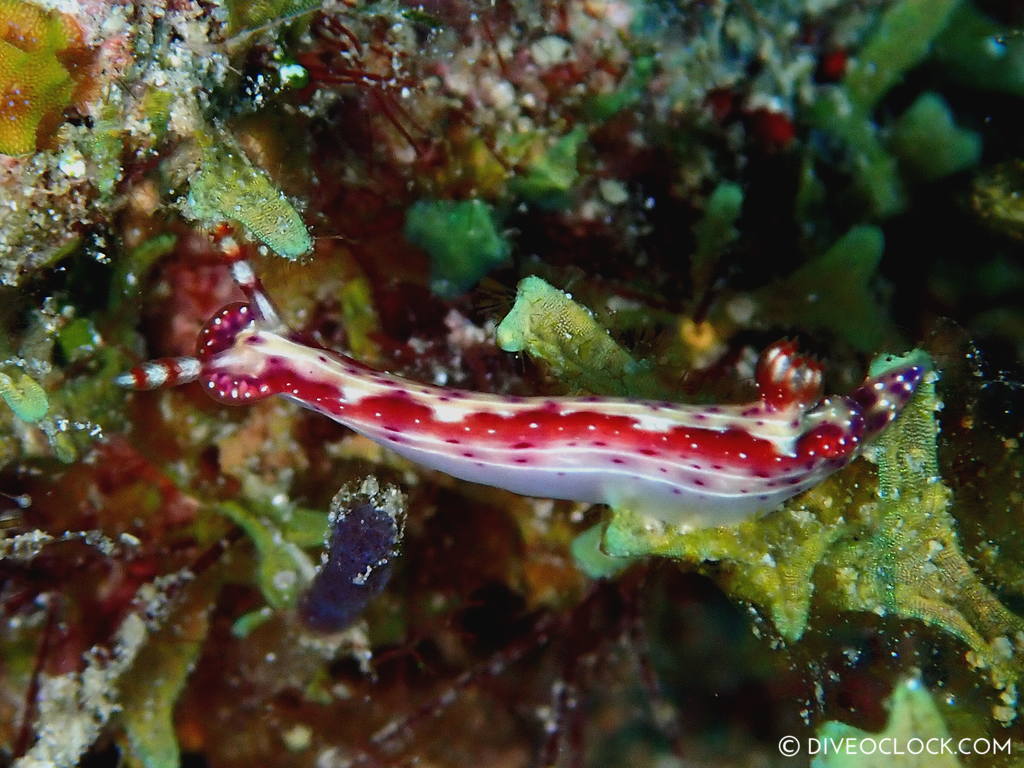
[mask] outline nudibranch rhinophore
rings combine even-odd
[[[746,405],[692,405],[608,397],[511,397],[432,386],[370,368],[347,355],[302,343],[284,323],[232,237],[221,241],[236,280],[249,301],[225,306],[201,331],[195,356],[149,361],[118,377],[120,386],[147,390],[199,380],[212,399],[237,405],[279,394],[331,418],[423,466],[463,479],[531,496],[600,503],[644,513],[670,524],[703,527],[731,524],[773,508],[851,462],[866,443],[895,419],[926,373],[925,363],[911,358],[865,381],[849,395],[822,398],[820,364],[799,355],[793,342],[779,341],[763,352],[756,371],[760,400]]]

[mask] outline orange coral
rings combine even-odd
[[[84,86],[87,51],[84,47],[78,26],[69,16],[53,12],[49,12],[22,0],[0,0],[0,154],[22,154],[32,152],[49,138],[61,121],[63,112]]]

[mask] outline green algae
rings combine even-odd
[[[171,110],[176,96],[172,91],[151,87],[146,92],[141,101],[141,109],[145,119],[148,123],[150,130],[157,141],[162,140],[168,133],[171,117]]]
[[[154,264],[162,257],[172,252],[178,239],[176,235],[169,233],[162,233],[153,236],[126,252],[115,264],[110,288],[109,305],[112,308],[120,307],[125,301],[137,295],[140,285]]]
[[[862,116],[843,118],[839,117],[847,108],[844,97],[837,95],[830,95],[821,100],[819,104],[832,104],[832,108],[818,110],[825,113],[818,120],[819,126],[826,130],[836,130],[852,156],[849,163],[860,193],[868,203],[872,216],[885,217],[897,213],[905,207],[905,191],[896,160],[884,147],[871,120]]]
[[[79,317],[71,321],[58,332],[57,337],[58,346],[66,360],[73,363],[93,356],[102,342],[102,338],[91,319],[86,317]]]
[[[839,140],[850,155],[849,167],[874,216],[884,217],[899,212],[906,204],[905,191],[896,160],[885,147],[873,119],[874,108],[890,89],[901,81],[909,70],[924,61],[931,51],[933,43],[949,21],[960,0],[900,0],[885,11],[872,35],[863,46],[838,87],[827,90],[812,106],[809,114],[814,126]]]
[[[868,749],[850,751],[834,747],[813,757],[811,761],[812,768],[933,768],[958,768],[961,764],[954,752],[933,748],[950,737],[950,732],[932,696],[919,678],[915,677],[898,682],[887,702],[888,720],[881,732],[869,732],[839,721],[827,721],[817,729],[816,736],[823,744],[838,745],[848,738],[857,742],[868,738],[884,748],[873,755]]]
[[[290,61],[278,62],[277,71],[280,84],[282,88],[293,90],[300,90],[308,86],[310,79],[309,73],[307,69],[298,63]]]
[[[845,76],[842,85],[854,109],[864,115],[872,111],[884,95],[904,78],[905,74],[928,56],[935,40],[944,29],[961,0],[901,0],[887,9],[870,37],[858,51]]]
[[[611,578],[619,574],[635,561],[630,558],[608,556],[601,548],[604,532],[604,526],[599,524],[590,527],[578,535],[572,540],[570,549],[578,568],[589,577],[594,579]]]
[[[634,105],[642,99],[656,68],[656,55],[647,54],[634,57],[629,71],[617,89],[611,93],[594,95],[587,103],[587,114],[593,120],[600,122],[607,120],[627,108]]]
[[[1024,40],[1018,31],[1005,28],[988,17],[972,2],[963,2],[957,7],[949,23],[935,44],[934,57],[946,70],[953,79],[973,88],[1019,97],[1024,96]]]
[[[187,212],[206,226],[214,226],[225,221],[238,221],[251,234],[279,255],[289,259],[296,259],[312,250],[312,241],[300,215],[281,190],[276,188],[267,175],[251,163],[239,145],[222,133],[219,137],[199,136],[201,158],[199,170],[190,181]]]
[[[258,609],[248,612],[239,617],[232,623],[231,630],[232,636],[241,639],[245,639],[258,628],[268,622],[274,615],[273,609],[268,606],[264,606]]]
[[[92,129],[80,142],[81,151],[91,164],[93,171],[91,175],[99,194],[99,200],[104,204],[111,204],[118,182],[122,179],[124,171],[121,159],[125,148],[124,127],[125,117],[122,106],[115,103],[106,103]]]
[[[419,200],[407,211],[404,232],[407,240],[427,252],[431,260],[431,289],[440,296],[453,297],[471,288],[493,268],[506,263],[510,252],[509,244],[499,230],[493,208],[482,200],[475,199],[465,201]]]
[[[108,326],[109,316],[105,313],[75,316],[73,307],[44,306],[29,313],[28,327],[11,338],[10,359],[31,373],[34,384],[19,379],[9,402],[16,412],[22,407],[45,438],[53,454],[63,463],[71,463],[89,450],[106,429],[113,431],[124,429],[128,419],[124,406],[124,392],[112,384],[114,377],[131,365],[127,349],[135,338],[129,329]],[[24,457],[34,455],[39,449],[38,432],[24,434],[10,445]],[[109,328],[113,339],[107,339],[99,332],[100,327]],[[12,450],[4,460],[19,454]]]
[[[183,600],[160,629],[152,633],[118,684],[121,704],[121,719],[131,754],[143,768],[177,768],[181,762],[181,753],[174,725],[174,711],[178,700],[201,653],[210,628],[209,615],[214,605],[220,584],[218,579],[207,574],[188,588]]]
[[[315,571],[313,562],[300,545],[285,536],[278,525],[266,515],[256,514],[237,502],[223,502],[217,506],[218,512],[238,524],[253,542],[258,554],[258,562],[256,579],[262,593],[269,606],[277,610],[293,607],[296,603],[300,593],[311,581]],[[326,528],[326,516],[320,515],[323,524],[317,544],[323,542],[322,530]]]
[[[742,210],[744,197],[742,189],[737,184],[730,182],[721,182],[708,199],[704,215],[695,227],[696,248],[691,260],[690,271],[694,295],[700,297],[709,288],[720,258],[739,235],[736,225]]]
[[[515,194],[530,202],[547,209],[556,209],[566,206],[569,201],[569,194],[579,179],[578,156],[580,145],[587,140],[587,131],[580,126],[569,133],[557,139],[547,152],[534,159],[522,173],[514,177],[509,183],[510,190]]]
[[[32,423],[37,422],[45,416],[49,408],[49,402],[45,391],[42,386],[27,374],[23,373],[16,373],[13,377],[0,372],[0,395],[17,417],[26,422]]]
[[[560,381],[576,391],[644,397],[663,396],[665,392],[646,364],[636,360],[601,327],[590,310],[575,302],[571,296],[534,275],[519,282],[515,304],[498,326],[496,332],[498,346],[508,352],[524,352],[545,362]]]
[[[750,520],[739,524],[682,533],[652,523],[647,516],[625,509],[615,509],[606,530],[603,551],[614,557],[662,556],[684,562],[711,576],[734,598],[752,603],[767,612],[777,632],[786,640],[797,641],[806,629],[815,587],[814,574],[820,563],[839,539],[850,532],[833,498],[845,498],[849,492],[834,481],[827,482],[803,496],[800,504],[791,503],[760,520]]]
[[[823,254],[776,283],[756,292],[755,297],[765,316],[772,318],[777,324],[831,332],[861,351],[870,352],[878,349],[890,334],[889,322],[886,313],[882,311],[874,283],[884,250],[884,235],[877,226],[861,225],[852,228]]]
[[[348,350],[358,359],[372,366],[380,363],[382,353],[379,345],[375,339],[380,333],[380,319],[376,309],[372,282],[352,254],[343,250],[340,255],[340,263],[343,275],[343,281],[338,298]]]
[[[932,92],[925,92],[896,120],[887,145],[897,157],[913,170],[918,177],[930,181],[965,170],[977,164],[981,154],[982,144],[980,136],[976,132],[958,127],[947,103],[940,95]]]
[[[958,638],[970,649],[967,658],[973,667],[986,670],[1004,703],[993,711],[994,718],[1007,723],[1016,717],[1016,686],[1023,667],[1016,648],[1024,639],[1024,621],[1006,608],[976,575],[960,549],[950,490],[940,479],[937,452],[938,428],[934,413],[939,406],[932,381],[925,381],[895,425],[877,440],[878,482],[878,505],[874,513],[876,522],[868,536],[846,544],[835,553],[832,568],[840,577],[834,597],[837,605],[846,610],[874,611],[920,620]]]

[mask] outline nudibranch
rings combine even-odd
[[[693,527],[727,525],[773,508],[851,462],[869,441],[895,419],[926,373],[924,363],[910,361],[867,379],[849,395],[822,398],[821,365],[797,352],[794,342],[778,341],[762,354],[755,373],[760,399],[747,405],[694,405],[604,397],[512,397],[431,386],[368,367],[349,356],[301,342],[286,325],[230,235],[221,243],[247,302],[226,305],[201,330],[195,356],[149,361],[118,377],[120,386],[148,390],[198,380],[210,396],[221,403],[244,404],[278,394],[331,418],[423,466],[463,479],[531,496],[603,503],[647,514],[667,523]]]

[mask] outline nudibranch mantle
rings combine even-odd
[[[762,354],[756,375],[761,399],[746,405],[702,406],[609,397],[521,397],[494,395],[422,384],[366,366],[346,355],[302,343],[282,322],[247,263],[235,258],[233,273],[250,301],[226,306],[202,329],[195,358],[176,358],[147,362],[118,378],[121,385],[144,390],[198,379],[211,397],[223,403],[242,404],[278,394],[331,418],[423,466],[463,479],[531,496],[605,504],[642,513],[667,523],[692,528],[732,524],[773,508],[854,460],[865,444],[895,419],[926,373],[926,362],[918,357],[898,361],[869,378],[850,395],[821,398],[821,370],[815,361],[799,356],[792,341],[777,342]]]

